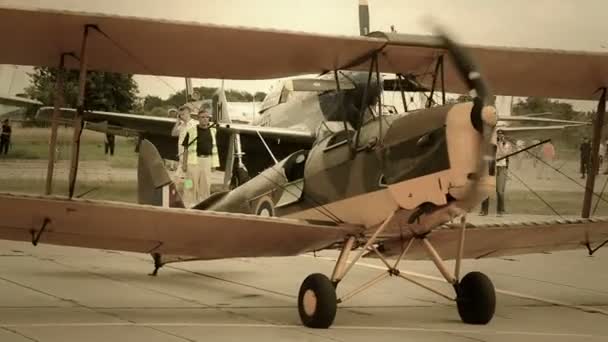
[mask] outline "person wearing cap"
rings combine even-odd
[[[204,108],[200,108],[198,115],[198,122],[197,133],[198,137],[197,144],[197,151],[199,170],[199,193],[198,202],[202,201],[210,196],[211,180],[211,175],[212,169],[219,166],[219,161],[216,144],[216,129],[210,124],[211,114]]]
[[[194,203],[198,198],[199,172],[198,168],[197,147],[197,121],[191,118],[191,108],[184,106],[180,108],[176,122],[172,130],[172,136],[178,136],[178,149],[179,165],[178,170],[181,170],[185,174],[184,183],[184,200],[188,203]]]
[[[178,110],[175,108],[170,108],[167,112],[167,116],[171,118],[177,118],[178,114]]]
[[[496,185],[496,195],[497,209],[496,207],[497,216],[502,216],[505,212],[505,193],[507,177],[507,171],[509,162],[507,158],[502,158],[512,153],[512,146],[506,139],[503,131],[499,129],[497,132],[497,147],[495,167]],[[489,208],[489,198],[487,198],[482,203],[480,215],[484,216],[488,214]]]

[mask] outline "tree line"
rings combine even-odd
[[[138,97],[139,90],[132,74],[122,74],[106,72],[88,71],[87,76],[84,104],[85,109],[92,110],[107,111],[148,115],[164,115],[169,108],[177,108],[186,103],[185,88],[172,94],[166,99],[155,96]],[[35,67],[33,72],[29,74],[31,81],[31,85],[25,89],[26,96],[41,102],[45,105],[53,105],[56,79],[57,79],[57,69],[45,67]],[[64,74],[64,102],[63,106],[75,108],[77,103],[79,71],[75,70],[66,70]],[[250,92],[230,89],[225,91],[227,100],[233,102],[241,102],[262,101],[266,95],[263,91],[252,94]],[[203,99],[211,99],[218,89],[209,87],[195,87],[194,90],[200,94]],[[28,113],[32,115],[36,113]]]

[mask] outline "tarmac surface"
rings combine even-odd
[[[466,325],[461,323],[454,304],[433,293],[396,278],[389,278],[340,305],[334,325],[328,330],[307,329],[301,326],[297,311],[296,297],[301,282],[309,273],[331,274],[335,252],[286,258],[231,259],[166,265],[155,278],[147,275],[152,269],[151,259],[148,255],[96,250],[0,241],[0,342],[111,341],[329,341],[608,341],[608,277],[606,270],[608,250],[601,250],[590,258],[583,250],[495,259],[468,260],[463,263],[464,272],[479,270],[489,275],[498,290],[497,311],[493,320],[486,326]],[[338,295],[346,293],[382,272],[379,261],[366,259],[352,269],[338,288]],[[402,263],[403,270],[439,277],[439,273],[429,261]],[[507,294],[504,290],[563,302],[561,306]],[[440,281],[420,279],[425,283],[452,295],[451,287]]]

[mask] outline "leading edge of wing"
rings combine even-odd
[[[333,226],[281,218],[266,218],[257,216],[171,208],[163,208],[125,203],[11,194],[0,194],[0,207],[4,208],[0,227],[0,239],[23,241],[30,241],[39,234],[39,243],[149,253],[188,255],[203,259],[212,259],[238,257],[286,256],[322,249],[344,240],[347,235],[359,229],[351,226]]]
[[[580,219],[565,219],[546,221],[515,222],[499,224],[476,225],[466,229],[464,258],[480,258],[537,253],[584,248],[587,243],[593,246],[608,240],[608,218]],[[454,225],[432,231],[428,237],[443,259],[455,259],[460,232],[459,227]],[[384,244],[384,248],[388,255],[400,253],[403,245],[403,237],[388,239]],[[415,242],[405,258],[411,259],[425,259],[427,254],[422,246]]]
[[[144,132],[156,134],[162,134],[169,135],[173,126],[177,122],[175,118],[151,116],[140,115],[136,114],[85,110],[84,115],[84,120],[88,122],[97,123],[106,122],[110,124],[130,131],[131,135],[137,132]],[[76,109],[70,108],[61,108],[59,116],[60,121],[66,123],[72,122],[76,114]],[[54,109],[53,107],[43,107],[38,110],[35,119],[41,121],[51,121],[52,116]]]
[[[226,131],[244,134],[255,135],[259,134],[265,137],[282,138],[288,139],[294,141],[308,142],[312,143],[315,139],[315,134],[309,130],[303,129],[284,128],[264,126],[259,126],[244,124],[231,124],[219,123],[218,128]]]
[[[36,100],[31,99],[17,96],[4,95],[0,95],[0,105],[15,106],[20,107],[33,105],[38,106],[42,105],[42,103]]]
[[[323,72],[337,69],[368,70],[371,57],[379,52],[379,72],[424,75],[446,51],[436,37],[383,33],[367,37],[327,35],[253,28],[237,27],[178,21],[42,9],[0,8],[0,40],[9,48],[0,50],[0,63],[33,65],[56,67],[61,53],[79,51],[85,25],[95,25],[100,31],[95,30],[88,36],[88,64],[90,69],[124,73],[227,79],[266,79]],[[608,86],[608,54],[597,52],[464,45],[470,52],[495,93],[500,95],[529,96],[575,99],[594,99],[598,88]],[[465,94],[467,89],[449,57],[445,63],[445,91]],[[67,58],[67,68],[78,68],[78,60]],[[13,33],[15,27],[19,27],[19,35]],[[175,63],[175,56],[179,56],[179,63]]]
[[[497,127],[498,129],[508,133],[528,132],[547,131],[557,131],[567,129],[582,128],[589,124],[585,124],[565,125],[560,125],[538,126],[534,126],[524,127],[520,126],[516,127],[510,126],[501,126]]]

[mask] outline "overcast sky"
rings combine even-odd
[[[424,34],[429,32],[425,24],[430,16],[451,29],[459,40],[470,44],[515,46],[608,52],[608,1],[603,0],[395,0],[369,0],[371,29],[388,31],[392,24],[400,33]],[[331,34],[358,35],[358,0],[183,0],[0,0],[0,6],[61,9],[189,21],[313,32]],[[176,89],[184,88],[184,80],[176,78],[163,78],[172,86],[170,87],[156,77],[142,76],[138,78],[141,95],[151,94],[166,97]],[[5,67],[0,70],[0,92],[10,87],[6,85],[12,78],[10,89],[15,92],[27,78],[21,74],[13,72],[14,68]],[[256,81],[226,81],[226,88],[240,88],[252,91],[266,91],[272,82]],[[216,80],[195,80],[195,85],[217,86],[220,82]]]

